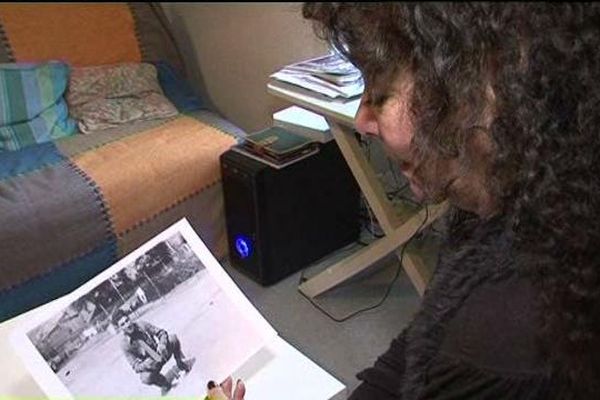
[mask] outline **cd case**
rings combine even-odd
[[[317,147],[318,143],[312,139],[289,131],[283,128],[274,126],[258,132],[248,135],[242,145],[245,148],[258,154],[265,153],[275,158],[289,158],[295,154],[300,153],[309,148]]]

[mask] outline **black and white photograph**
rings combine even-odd
[[[55,394],[76,397],[120,397],[201,396],[205,393],[201,382],[230,375],[263,346],[273,332],[268,324],[256,313],[247,312],[247,301],[241,293],[230,293],[235,286],[225,284],[229,278],[205,247],[199,250],[190,245],[180,230],[172,230],[165,239],[158,239],[147,249],[140,248],[110,268],[111,274],[83,291],[66,306],[25,332],[29,347],[47,368],[37,368],[37,373],[48,375],[48,387],[58,386]],[[212,272],[203,260],[211,260]]]

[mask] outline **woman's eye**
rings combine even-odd
[[[375,102],[376,106],[383,106],[383,105],[390,97],[390,96],[386,94],[387,95],[382,95],[377,97]]]
[[[370,103],[373,107],[380,108],[384,105],[389,98],[390,96],[386,94],[384,95],[379,95],[372,97]]]
[[[367,91],[363,103],[372,107],[379,108],[381,108],[385,103],[391,96],[389,94],[385,93],[379,94]]]

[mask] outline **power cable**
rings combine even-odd
[[[404,253],[409,244],[420,232],[420,231],[429,219],[429,213],[428,206],[425,205],[426,214],[424,220],[415,232],[407,241],[402,248],[398,267],[392,280],[388,285],[382,298],[375,304],[352,312],[341,318],[336,317],[326,310],[313,299],[307,296],[299,290],[302,296],[308,300],[313,306],[335,322],[339,323],[344,322],[364,312],[375,309],[382,305],[389,295],[394,284],[398,278],[402,269]],[[307,280],[304,276],[305,268],[301,272],[299,280],[299,285]]]

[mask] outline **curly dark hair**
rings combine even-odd
[[[514,234],[517,264],[529,273],[541,294],[542,338],[546,352],[556,374],[565,378],[570,390],[578,398],[591,398],[600,392],[600,223],[600,43],[600,4],[516,3],[306,3],[303,8],[304,17],[313,21],[316,33],[363,71],[367,93],[375,103],[383,99],[391,78],[407,72],[414,81],[411,109],[415,126],[414,146],[429,157],[465,157],[465,143],[475,130],[484,128],[493,141],[494,153],[487,172],[487,188],[497,200]],[[480,127],[480,121],[490,103],[488,94],[491,88],[494,94],[492,126]]]

